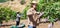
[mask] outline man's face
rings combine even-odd
[[[36,5],[33,5],[33,8],[36,8]]]

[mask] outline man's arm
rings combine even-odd
[[[38,14],[38,18],[40,18],[44,13],[45,12],[41,12]]]

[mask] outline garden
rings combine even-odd
[[[58,28],[56,27],[60,28],[59,25],[60,27],[59,23],[60,25],[60,0],[38,0],[37,7],[37,12],[44,12],[44,13],[41,17],[41,19],[43,19],[47,18],[49,21],[50,22],[54,21],[55,18],[56,22],[54,22],[55,24],[54,23],[54,28]],[[12,26],[14,24],[15,25],[16,16],[17,12],[11,9],[12,8],[7,6],[5,7],[0,6],[0,27],[3,23],[5,25],[3,21],[10,23],[11,21]],[[27,24],[28,26],[27,22],[28,24],[27,17],[27,11],[30,7],[32,5],[28,4],[30,5],[28,5],[24,8],[22,12],[19,12],[19,13],[21,16],[21,23],[24,22],[26,26],[26,28],[28,27]],[[44,27],[47,28],[47,25],[50,23],[43,23],[39,24],[40,25],[36,27],[40,28],[44,28]],[[21,5],[24,5],[25,2],[26,4],[25,0],[21,0],[20,4],[21,2]],[[33,0],[30,0],[30,4],[31,3]],[[6,28],[10,28],[10,26],[7,27],[7,25]],[[3,1],[1,0],[0,0],[1,3]],[[1,27],[4,28],[5,28],[5,27]],[[5,2],[4,0],[3,2]],[[6,22],[6,24],[7,24],[7,23]],[[40,26],[41,26],[42,27],[40,27]]]

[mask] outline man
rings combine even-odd
[[[16,18],[17,16],[16,21],[16,26],[18,26],[20,22],[20,16],[18,11],[17,13],[17,14]]]
[[[32,27],[33,25],[33,28],[36,28],[37,24],[36,19],[37,21],[37,16],[36,18],[37,14],[40,14],[40,13],[36,11],[37,2],[36,1],[32,1],[31,6],[31,7],[27,12],[28,22],[29,20],[28,25],[29,23]],[[42,15],[38,15],[40,16]]]

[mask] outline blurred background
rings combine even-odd
[[[16,21],[15,23],[16,16],[16,12],[19,11],[21,16],[21,22],[24,22],[26,26],[25,28],[29,27],[26,25],[28,25],[27,22],[28,24],[27,17],[26,13],[29,8],[30,8],[31,4],[31,2],[34,0],[0,0],[0,25],[2,24],[3,25],[5,26],[2,26],[0,26],[1,27],[0,28],[10,28],[12,26],[10,25],[15,25]],[[48,17],[49,15],[49,19],[52,19],[51,22],[52,20],[57,18],[57,22],[54,22],[54,28],[60,28],[60,0],[35,0],[37,3],[37,11],[40,12],[44,12],[44,15],[40,18],[43,19],[44,19]],[[40,25],[36,27],[38,28],[48,28],[48,24],[50,23],[43,23],[39,24]],[[5,25],[7,25],[6,27]]]

